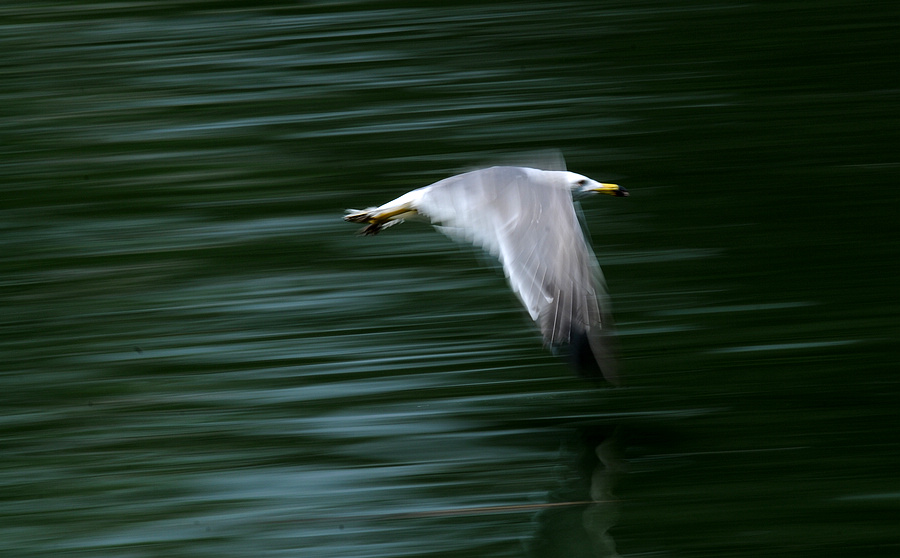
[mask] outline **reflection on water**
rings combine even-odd
[[[236,5],[198,2],[181,5],[33,2],[0,8],[2,161],[0,371],[0,554],[15,556],[546,556],[827,554],[830,548],[852,548],[869,556],[896,556],[895,350],[894,177],[892,14],[882,7],[683,3],[678,6],[589,3],[412,7],[396,2]],[[541,348],[540,339],[495,268],[426,227],[390,231],[382,242],[363,244],[340,220],[344,207],[381,201],[470,167],[557,147],[575,171],[624,183],[633,194],[626,204],[585,203],[583,209],[610,287],[622,336],[624,389],[594,390]]]
[[[580,556],[617,557],[615,541],[610,532],[618,520],[619,506],[614,490],[617,476],[624,472],[624,458],[618,435],[608,427],[579,428],[562,439],[563,443],[558,474],[559,486],[549,494],[550,504],[537,514],[535,535],[529,544],[529,556]]]

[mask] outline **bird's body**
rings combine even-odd
[[[452,238],[479,246],[499,259],[512,289],[539,327],[546,342],[552,347],[570,346],[575,360],[582,361],[580,368],[599,366],[604,377],[616,384],[614,368],[608,342],[612,324],[606,305],[605,283],[595,257],[583,233],[572,197],[593,192],[624,196],[627,192],[616,185],[599,183],[578,174],[565,171],[547,171],[522,167],[491,167],[454,176],[409,192],[381,206],[360,211],[351,210],[345,217],[347,221],[368,223],[363,233],[372,234],[406,219],[426,219]],[[588,349],[594,358],[584,358]]]

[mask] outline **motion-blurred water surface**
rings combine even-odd
[[[615,556],[898,555],[900,446],[897,442],[897,139],[896,20],[888,3],[588,2],[446,3],[430,9],[403,2],[152,3],[31,2],[1,8],[2,262],[0,554],[12,556]],[[494,265],[423,225],[410,224],[364,239],[340,219],[345,208],[378,204],[453,173],[549,148],[561,150],[571,170],[628,187],[631,199],[590,199],[582,207],[608,281],[620,327],[625,388],[603,390],[582,382],[547,352]]]

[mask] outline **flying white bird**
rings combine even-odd
[[[499,259],[512,289],[540,329],[546,343],[553,349],[567,349],[580,375],[592,378],[602,377],[614,384],[619,384],[611,342],[613,327],[607,304],[605,283],[601,270],[584,234],[573,199],[596,193],[627,197],[628,192],[618,185],[601,183],[573,172],[540,170],[522,167],[498,166],[457,175],[409,192],[383,205],[363,210],[348,210],[345,221],[368,224],[361,233],[373,235],[388,227],[409,219],[429,221],[450,237],[479,246]]]

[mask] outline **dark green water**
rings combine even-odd
[[[0,128],[2,337],[0,341],[0,556],[310,556],[314,557],[485,556],[893,556],[900,554],[900,445],[898,441],[897,314],[898,102],[896,13],[888,2],[539,2],[414,4],[359,1],[307,3],[79,3],[25,2],[0,8]],[[608,281],[620,327],[625,387],[603,391],[582,382],[548,353],[494,266],[427,227],[412,223],[366,239],[340,219],[345,208],[377,204],[461,170],[544,149],[560,149],[571,170],[628,187],[632,198],[588,200],[583,209]]]

